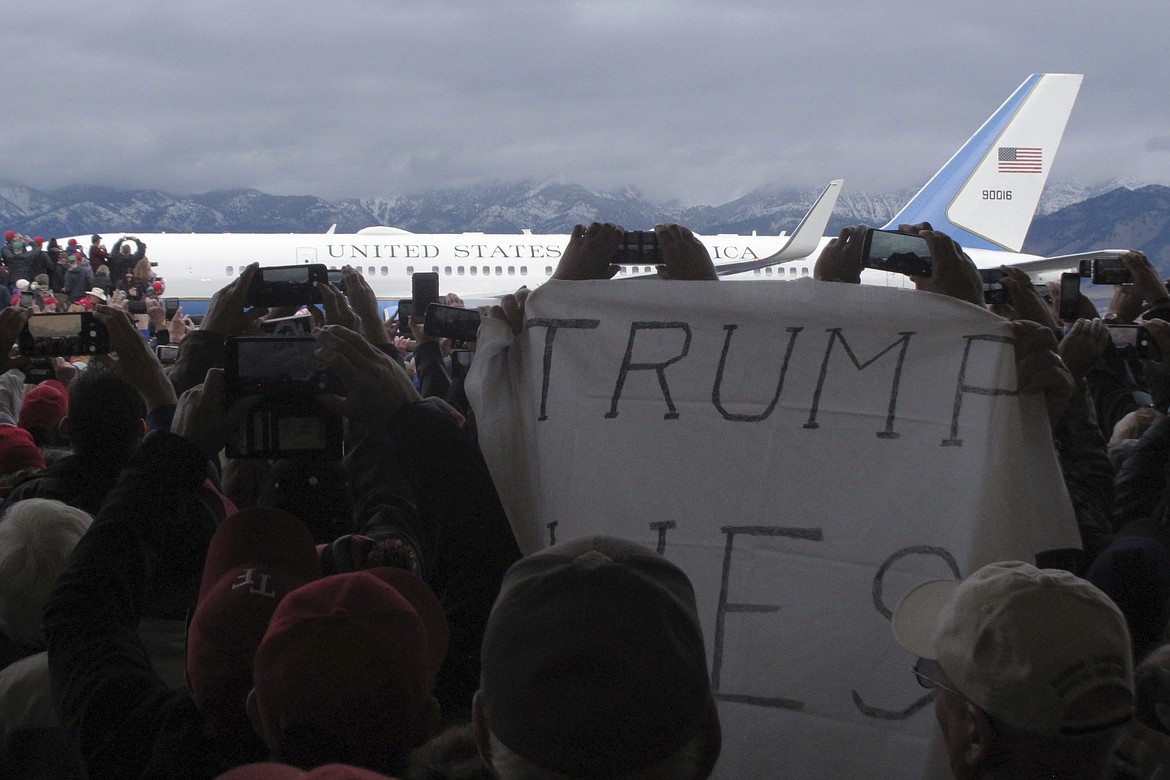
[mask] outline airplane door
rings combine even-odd
[[[297,264],[312,264],[317,262],[317,251],[315,247],[297,247]]]

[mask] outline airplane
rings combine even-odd
[[[337,234],[335,225],[323,234],[133,234],[147,244],[147,255],[166,284],[165,296],[179,298],[185,314],[202,315],[211,296],[255,260],[263,266],[320,263],[335,269],[347,264],[359,270],[374,289],[384,313],[395,308],[398,300],[411,297],[411,274],[426,271],[439,272],[442,290],[457,292],[468,304],[491,302],[523,285],[532,288],[549,279],[568,241],[568,235],[459,233],[455,234],[418,234],[388,226],[369,227],[352,234]],[[1034,74],[1028,77],[926,184],[884,227],[895,230],[898,224],[926,222],[957,239],[979,268],[1020,267],[1041,282],[1077,267],[1080,259],[1118,254],[1125,250],[1107,250],[1048,258],[1020,253],[1083,77],[1078,74]],[[756,279],[789,280],[810,277],[817,255],[832,237],[823,234],[844,181],[831,181],[791,235],[701,235],[720,276],[734,281]],[[904,274],[865,270],[862,283],[902,287],[913,285]],[[623,266],[619,278],[654,275],[654,267]],[[80,245],[88,246],[88,236],[78,236]]]

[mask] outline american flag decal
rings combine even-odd
[[[998,173],[1042,173],[1042,149],[1037,147],[998,147]]]

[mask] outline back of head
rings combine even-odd
[[[0,520],[0,628],[9,638],[31,647],[43,647],[44,639],[41,623],[43,609],[71,551],[90,525],[92,518],[85,512],[54,500],[34,498],[18,502],[8,509]]]
[[[479,705],[491,736],[519,758],[546,771],[570,777],[615,777],[648,769],[679,754],[707,734],[717,734],[704,645],[691,584],[684,573],[666,559],[637,544],[610,537],[590,537],[558,545],[522,559],[508,570],[484,634]],[[718,755],[718,736],[699,748],[695,776],[706,776]]]
[[[30,432],[38,446],[55,446],[58,442],[58,429],[60,421],[68,412],[68,393],[64,385],[57,380],[51,379],[40,383],[25,393],[20,410],[18,420],[19,426]]]
[[[188,687],[209,731],[217,736],[252,732],[245,711],[245,700],[253,684],[252,665],[256,650],[281,599],[296,588],[321,577],[316,549],[308,532],[296,516],[270,509],[250,509],[233,514],[218,525],[210,541],[195,607],[188,629],[186,666]]]
[[[298,588],[280,602],[255,655],[252,705],[267,743],[284,760],[309,764],[339,761],[375,768],[392,766],[429,737],[437,719],[431,689],[447,650],[448,630],[443,609],[434,593],[419,579],[400,569],[383,568],[329,576]],[[294,755],[293,751],[310,752],[314,755]]]
[[[68,395],[68,414],[69,438],[72,446],[77,452],[95,454],[109,453],[113,457],[125,457],[132,451],[142,434],[142,422],[146,413],[145,404],[139,392],[110,369],[99,363],[91,362],[88,368],[82,372],[70,383]]]
[[[0,478],[22,472],[28,473],[45,468],[44,458],[31,433],[23,428],[7,424],[0,424]]]

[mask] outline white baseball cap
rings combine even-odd
[[[1031,734],[1073,736],[1107,729],[1131,719],[1133,708],[1133,666],[1128,628],[1123,614],[1104,593],[1085,580],[1061,570],[1038,568],[1023,562],[998,562],[983,567],[963,581],[938,580],[921,583],[905,595],[891,617],[895,639],[903,648],[921,657],[938,661],[957,691],[993,717]]]

